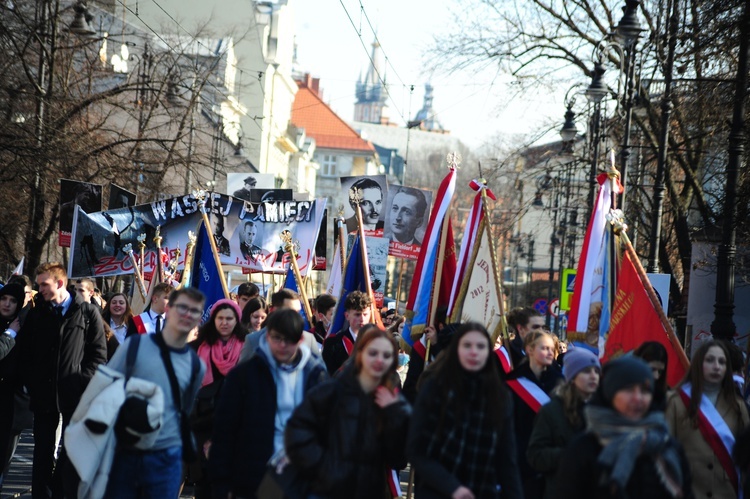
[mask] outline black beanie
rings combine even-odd
[[[13,296],[16,300],[17,304],[16,314],[20,311],[24,304],[25,291],[23,286],[16,283],[12,283],[0,288],[0,297],[7,295]]]
[[[617,391],[637,384],[646,386],[648,390],[653,393],[654,387],[653,373],[649,365],[641,359],[633,356],[624,356],[605,364],[602,375],[602,391],[605,398],[610,404]]]

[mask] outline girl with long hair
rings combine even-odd
[[[14,423],[14,411],[15,403],[14,396],[20,385],[20,375],[18,363],[18,348],[16,348],[16,338],[21,329],[21,320],[19,315],[24,303],[25,292],[23,285],[12,283],[0,288],[0,490],[20,437],[20,430],[16,431]]]
[[[536,499],[543,495],[544,481],[541,474],[532,468],[526,458],[526,453],[536,417],[539,408],[549,402],[549,397],[558,384],[562,382],[563,376],[555,359],[555,344],[553,335],[540,330],[531,330],[524,340],[525,357],[522,362],[508,375],[508,383],[513,394],[515,429],[519,466],[525,497],[529,499]]]
[[[229,299],[220,299],[212,306],[209,320],[199,329],[197,339],[190,343],[207,367],[201,386],[202,391],[210,390],[217,398],[224,380],[232,368],[238,363],[247,332],[240,322],[241,312],[236,302]],[[193,427],[200,452],[200,471],[193,465],[190,470],[190,474],[195,483],[195,499],[211,498],[211,491],[207,476],[207,456],[210,445],[210,437],[213,430],[213,418],[207,423],[203,422],[204,417],[193,419]],[[195,410],[201,410],[201,392],[199,392]]]
[[[103,320],[110,328],[119,345],[123,342],[125,338],[129,324],[133,317],[133,313],[129,303],[128,297],[122,293],[115,293],[109,299],[102,313]]]
[[[595,392],[599,384],[601,366],[597,356],[582,346],[567,352],[564,358],[563,371],[565,383],[560,385],[554,390],[549,403],[541,407],[537,415],[526,453],[527,460],[533,469],[544,474],[545,486],[544,498],[553,499],[556,493],[556,473],[559,461],[565,447],[575,434],[585,430],[585,419],[583,413],[585,405]]]
[[[263,297],[258,296],[249,300],[248,301],[242,311],[241,323],[250,333],[260,331],[268,314],[268,309],[266,301]]]
[[[324,497],[328,499],[368,498],[381,499],[390,494],[386,477],[394,469],[400,469],[406,465],[404,446],[408,427],[409,405],[396,389],[398,347],[393,337],[373,324],[360,328],[353,352],[353,361],[344,365],[336,378],[323,383],[310,390],[287,422],[285,437],[286,452],[290,461],[309,482],[311,497]]]
[[[483,324],[468,322],[459,327],[447,349],[425,371],[420,382],[407,442],[407,453],[416,473],[416,498],[453,498],[457,499],[488,498],[520,499],[522,495],[517,463],[511,399],[501,380],[498,364],[491,356],[492,348],[490,337]]]
[[[663,412],[650,410],[653,397],[654,381],[651,369],[642,359],[632,356],[624,356],[604,364],[600,386],[585,409],[586,431],[574,437],[562,453],[558,468],[555,495],[558,499],[596,498],[601,499],[692,499],[690,468],[681,447],[670,435]]]
[[[732,463],[731,458],[735,440],[750,423],[746,406],[735,388],[729,361],[729,351],[722,341],[709,341],[702,344],[693,356],[690,368],[683,380],[668,397],[665,415],[672,434],[683,446],[693,473],[693,491],[696,497],[731,498],[738,497],[742,478]]]

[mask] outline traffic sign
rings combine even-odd
[[[576,269],[567,268],[562,271],[560,298],[560,309],[566,311],[570,310],[570,306],[574,289],[575,283]]]
[[[536,311],[543,315],[546,315],[547,311],[547,300],[543,298],[538,298],[540,299],[535,300],[532,306]]]
[[[560,301],[556,298],[551,301],[549,306],[550,312],[550,313],[553,317],[557,318],[559,317],[561,312],[560,307]]]

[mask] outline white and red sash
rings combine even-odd
[[[740,487],[739,478],[740,474],[735,466],[731,456],[735,442],[735,438],[730,429],[714,406],[706,396],[702,396],[698,412],[699,430],[704,439],[712,449],[731,482],[735,492],[739,494]],[[689,407],[691,395],[691,385],[687,382],[678,393],[682,399],[686,407]]]
[[[508,380],[506,382],[510,389],[514,392],[537,414],[541,407],[550,401],[550,397],[537,385],[532,381],[523,377],[518,379]],[[504,346],[494,349],[497,356],[506,375],[511,372],[511,358]]]
[[[149,312],[145,312],[133,317],[133,321],[136,328],[138,334],[155,334],[155,322],[150,316]]]
[[[346,333],[345,332],[343,336],[342,334],[342,342],[347,355],[351,356],[353,349],[354,346],[352,341]]]

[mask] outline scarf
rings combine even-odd
[[[609,470],[609,481],[624,492],[637,460],[641,456],[648,456],[654,461],[657,474],[663,486],[672,497],[678,498],[683,496],[682,486],[683,478],[678,451],[672,443],[663,413],[654,411],[637,421],[628,420],[613,409],[599,406],[588,406],[585,410],[588,423],[587,431],[595,435],[603,448],[598,457],[598,463]]]
[[[212,363],[222,375],[226,376],[231,369],[238,363],[243,344],[236,336],[232,335],[226,343],[220,340],[211,345],[206,342],[202,343],[198,349],[197,354],[207,366],[206,372],[201,386],[205,386],[210,384],[214,381],[213,370],[211,367]]]

